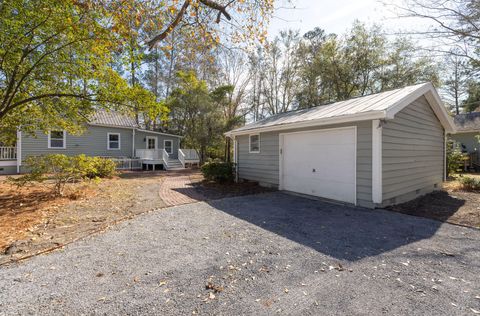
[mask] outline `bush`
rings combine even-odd
[[[475,178],[467,176],[463,176],[459,178],[459,181],[463,190],[470,191],[480,191],[480,178]]]
[[[9,178],[9,181],[18,186],[23,186],[31,182],[43,182],[50,179],[54,181],[54,186],[53,190],[55,195],[63,195],[65,185],[70,182],[74,182],[85,179],[90,179],[100,177],[106,177],[114,175],[115,171],[115,163],[110,160],[97,157],[88,157],[84,155],[72,156],[68,156],[61,154],[51,154],[43,156],[28,157],[25,162],[27,169],[31,172],[18,178]]]
[[[225,182],[232,182],[234,179],[235,167],[233,163],[225,162],[218,159],[208,161],[201,167],[201,171],[205,179],[210,181]]]
[[[451,175],[459,171],[461,171],[464,165],[465,160],[468,159],[468,156],[460,151],[453,143],[454,142],[449,141],[447,145],[447,176]]]

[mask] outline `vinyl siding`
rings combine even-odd
[[[38,132],[33,136],[22,134],[22,160],[29,156],[35,156],[56,153],[72,155],[84,154],[90,156],[127,157],[132,157],[132,138],[133,133],[132,129],[111,127],[95,126],[90,125],[86,131],[80,135],[71,135],[67,133],[66,138],[66,149],[48,148],[48,137],[46,133]],[[179,141],[178,137],[169,136],[141,131],[135,131],[135,149],[142,149],[146,148],[146,142],[143,141],[146,136],[157,136],[159,149],[163,149],[163,139],[169,139],[173,141],[174,157],[175,159],[177,156]],[[107,141],[107,137],[108,133],[120,133],[120,150],[108,150]]]
[[[138,149],[146,149],[147,144],[146,141],[146,136],[150,136],[157,137],[157,146],[159,150],[163,150],[164,146],[164,140],[172,140],[173,144],[173,152],[171,158],[178,158],[178,151],[180,142],[180,138],[171,136],[151,133],[143,131],[136,131],[135,134],[135,148]]]
[[[14,166],[1,166],[0,164],[0,175],[10,175],[15,174],[17,173],[17,169],[16,165]]]
[[[239,178],[253,181],[258,181],[260,184],[278,188],[279,182],[279,136],[280,132],[270,132],[260,133],[260,153],[249,153],[249,135],[237,136],[238,148],[238,174]],[[349,126],[357,126],[357,204],[361,206],[372,207],[372,193],[371,189],[372,179],[372,168],[371,164],[372,146],[372,121],[364,121],[362,122],[324,126],[316,128],[307,128],[287,130],[282,130],[281,133],[315,130]]]
[[[110,127],[92,126],[88,126],[87,130],[82,135],[72,135],[67,133],[66,138],[66,149],[48,148],[48,135],[42,132],[38,132],[33,136],[22,134],[22,160],[31,155],[35,156],[56,153],[68,155],[74,155],[85,154],[89,156],[129,157],[132,157],[132,129]],[[120,133],[120,150],[107,150],[107,133]]]
[[[382,135],[382,167],[383,171],[382,180],[383,189],[382,194],[383,201],[382,206],[404,202],[415,197],[433,191],[435,183],[440,186],[443,180],[444,166],[444,129],[425,98],[421,97],[395,115],[395,118],[384,125]]]

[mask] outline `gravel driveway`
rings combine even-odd
[[[21,264],[0,267],[0,314],[148,314],[171,315],[211,314],[234,315],[244,314],[361,315],[383,314],[396,315],[473,315],[480,310],[480,231],[386,211],[361,209],[301,198],[277,192],[172,207],[140,216],[105,233],[70,245],[62,251],[34,258]]]

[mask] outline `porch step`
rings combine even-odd
[[[181,163],[178,159],[169,159],[167,162],[167,170],[175,170],[184,169],[183,165]]]

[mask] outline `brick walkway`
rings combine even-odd
[[[191,180],[189,175],[172,173],[172,174],[166,176],[163,181],[159,193],[160,197],[168,206],[172,206],[192,203],[205,200],[205,198],[202,194],[198,193],[192,185]]]

